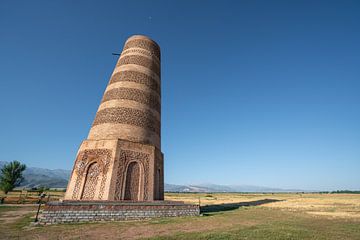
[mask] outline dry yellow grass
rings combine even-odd
[[[325,217],[338,218],[345,218],[360,219],[360,194],[313,194],[309,193],[303,194],[251,194],[224,193],[204,194],[184,194],[168,193],[166,196],[166,200],[181,201],[198,204],[200,202],[201,206],[218,204],[231,203],[248,202],[266,199],[271,199],[282,200],[277,202],[267,203],[261,206],[276,209],[290,211],[298,211],[305,212],[312,215],[320,215]]]
[[[182,201],[187,203],[200,204],[201,206],[222,204],[229,203],[240,203],[256,201],[266,199],[271,199],[280,200],[280,201],[263,204],[264,207],[282,210],[303,212],[315,216],[321,216],[329,218],[343,218],[360,219],[360,194],[330,194],[308,193],[303,194],[299,193],[264,193],[266,194],[256,193],[251,194],[247,193],[165,193],[165,200]],[[10,203],[23,202],[29,203],[38,201],[38,197],[36,192],[9,192],[7,201],[14,200]],[[52,197],[50,198],[45,198],[45,200],[55,201],[63,197],[64,192],[49,191],[45,192]]]

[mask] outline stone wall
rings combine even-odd
[[[58,202],[48,203],[42,213],[40,220],[41,225],[42,224],[72,223],[81,222],[112,221],[137,220],[164,217],[195,216],[200,215],[200,209],[198,205],[193,205],[174,202],[158,201],[160,202],[80,202]]]

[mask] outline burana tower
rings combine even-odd
[[[157,43],[145,36],[135,35],[127,40],[110,79],[98,109],[87,139],[82,142],[79,148],[65,196],[63,201],[47,202],[40,219],[41,224],[67,223],[101,221],[139,220],[157,217],[197,216],[201,213],[199,205],[186,204],[182,202],[164,201],[164,186],[163,155],[161,151],[160,117],[161,107],[160,76],[160,49]]]
[[[113,72],[98,109],[87,139],[83,141],[79,149],[65,196],[64,200],[120,200],[141,201],[164,200],[164,188],[163,155],[161,151],[161,110],[160,65],[160,49],[157,43],[145,36],[135,35],[127,40]]]

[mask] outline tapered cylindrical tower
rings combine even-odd
[[[147,37],[136,35],[129,38],[126,42],[124,48],[111,77],[105,92],[89,134],[88,139],[110,139],[117,138],[135,142],[151,144],[160,149],[160,124],[161,120],[160,116],[161,108],[160,69],[160,48],[156,43]]]
[[[163,179],[163,155],[161,151],[161,122],[160,47],[156,42],[145,36],[136,35],[129,38],[126,42],[112,74],[98,109],[87,139],[81,144],[64,200],[123,200],[140,201],[159,200],[163,199],[164,184]]]

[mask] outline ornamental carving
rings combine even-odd
[[[144,73],[138,72],[136,71],[126,70],[124,71],[115,73],[111,78],[109,85],[113,84],[114,83],[122,81],[133,82],[145,85],[156,92],[160,95],[160,85],[156,80]]]
[[[151,70],[159,76],[160,76],[160,69],[159,65],[155,64],[152,60],[146,57],[138,55],[126,55],[128,56],[121,57],[116,65],[117,67],[122,65],[133,64],[139,65],[147,68]]]
[[[160,48],[155,44],[149,41],[141,39],[133,39],[135,40],[131,40],[126,43],[124,48],[123,51],[124,51],[130,48],[142,48],[149,51],[150,52],[154,55],[160,60]]]
[[[101,124],[108,123],[113,123],[126,124],[144,128],[153,132],[160,136],[160,122],[154,117],[150,111],[143,111],[135,109],[129,108],[117,107],[112,108],[106,108],[101,110],[97,112],[93,125],[94,126]]]
[[[93,182],[101,176],[102,182],[101,180],[100,187],[99,198],[100,200],[103,194],[107,171],[108,171],[111,158],[111,149],[89,149],[79,152],[78,156],[75,162],[75,172],[77,176],[76,178],[74,190],[72,195],[72,199],[78,199],[81,191],[83,191],[83,197],[86,189],[86,197],[92,197],[90,192],[89,187],[94,185],[87,185],[87,179],[85,179],[85,183],[82,187],[82,183],[85,177],[90,176],[88,175],[90,172],[93,177],[89,178]],[[97,163],[94,165],[92,164]]]
[[[139,164],[138,167],[142,169],[142,172],[140,169],[136,170],[130,169],[134,174],[136,171],[140,170],[141,175],[138,176],[143,180],[138,179],[141,185],[142,189],[140,189],[140,194],[143,193],[143,199],[138,200],[149,200],[148,192],[149,186],[149,161],[150,157],[149,154],[128,150],[121,150],[120,157],[118,162],[117,173],[117,178],[115,192],[115,200],[121,200],[126,198],[126,194],[128,194],[133,191],[134,185],[133,183],[137,181],[130,181],[130,185],[123,182],[125,181],[129,182],[125,179],[126,174],[128,173],[129,167],[134,167],[134,165],[130,165],[131,163],[135,163]],[[128,189],[123,189],[124,187],[128,187]],[[133,177],[137,178],[136,176]]]
[[[96,186],[97,188],[100,172],[100,168],[98,163],[97,162],[93,162],[88,168],[85,180],[84,189],[82,194],[81,199],[86,200],[93,200],[95,196]]]
[[[107,91],[104,95],[102,102],[104,102],[116,99],[123,99],[135,101],[146,105],[152,108],[158,112],[160,113],[160,102],[159,97],[155,95],[138,89],[129,88],[125,88],[119,87],[121,88],[114,88],[110,90]]]

